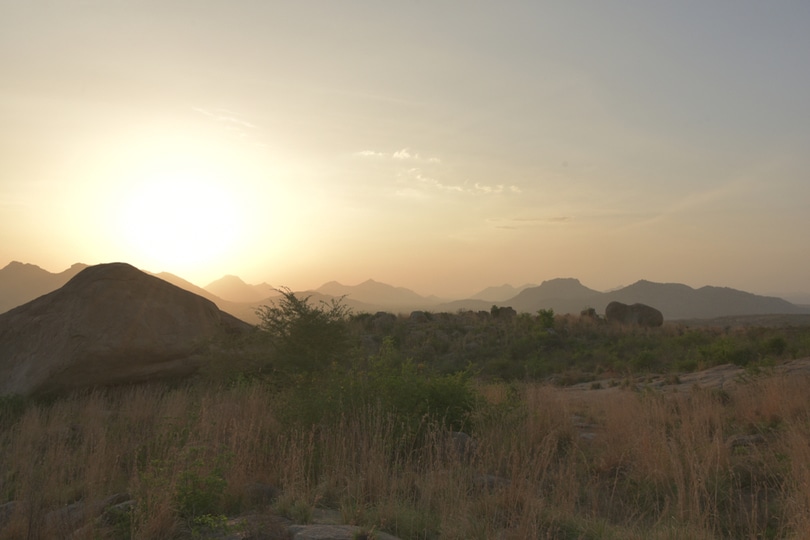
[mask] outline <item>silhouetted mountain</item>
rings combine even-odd
[[[578,279],[570,278],[559,278],[545,281],[540,286],[527,288],[511,299],[502,304],[511,306],[520,312],[528,312],[533,313],[541,309],[552,309],[557,313],[578,313],[589,307],[594,307],[594,303],[603,293],[583,286]]]
[[[73,265],[68,269],[60,273],[51,273],[35,265],[13,261],[0,270],[0,314],[61,287],[82,270],[88,265],[78,263]]]
[[[270,299],[264,299],[252,302],[233,302],[222,298],[173,274],[166,272],[162,272],[154,275],[176,286],[203,297],[215,303],[219,309],[231,314],[244,321],[254,324],[258,323],[258,318],[255,313],[256,309],[261,305],[270,303]]]
[[[513,298],[525,289],[538,286],[535,284],[526,284],[520,287],[515,287],[509,284],[503,284],[505,285],[488,287],[479,292],[471,297],[472,300],[481,300],[487,302],[501,302]]]
[[[757,295],[729,288],[708,286],[697,289],[681,284],[671,283],[656,283],[644,280],[609,292],[600,292],[584,286],[575,278],[560,278],[544,281],[540,286],[529,286],[508,300],[494,301],[475,298],[451,301],[444,301],[434,296],[423,297],[408,289],[369,280],[355,286],[346,286],[336,282],[328,282],[315,291],[295,292],[300,297],[310,295],[311,302],[330,301],[335,298],[344,297],[343,303],[357,313],[383,311],[406,313],[415,310],[454,312],[461,310],[489,311],[493,305],[510,306],[520,312],[535,313],[541,309],[552,309],[559,314],[571,313],[576,314],[587,308],[593,308],[601,315],[609,302],[616,300],[625,303],[644,303],[661,311],[667,320],[782,314],[810,314],[810,308],[793,304],[781,298]],[[6,311],[59,288],[88,265],[78,264],[59,274],[52,274],[34,265],[12,262],[0,271],[0,312]],[[213,301],[219,308],[245,321],[256,324],[259,320],[255,313],[258,306],[270,304],[279,297],[279,293],[247,302],[236,302],[224,299],[205,288],[199,287],[170,273],[153,274],[168,282]],[[267,284],[256,286],[248,285],[236,276],[226,276],[217,282],[218,286],[235,285],[231,290],[254,291]],[[477,297],[486,291],[509,290],[504,286],[485,289]]]
[[[360,301],[347,296],[341,300],[342,304],[351,309],[352,313],[373,313],[384,310],[383,306],[377,304],[373,304]],[[309,298],[309,302],[314,305],[318,305],[322,302],[329,304],[334,300],[339,300],[340,296],[322,293],[317,290],[313,291],[305,291],[295,292],[296,296],[300,298]]]
[[[272,286],[266,283],[262,283],[257,285],[251,285],[246,283],[239,277],[232,275],[227,275],[205,286],[204,289],[213,294],[227,301],[236,302],[248,303],[260,301],[279,294]]]
[[[416,309],[425,309],[440,302],[436,297],[424,297],[407,288],[396,287],[369,279],[361,284],[354,286],[347,286],[334,281],[325,284],[318,288],[317,292],[335,297],[345,296],[347,300],[359,302],[370,305],[376,306],[381,310],[395,310],[403,308]]]
[[[608,302],[615,300],[625,303],[641,302],[655,307],[663,313],[666,319],[711,318],[723,316],[808,313],[810,311],[780,298],[757,295],[725,287],[706,286],[696,289],[682,284],[668,283],[657,283],[641,280],[631,285],[610,293],[606,293],[600,304],[592,306],[603,311]]]
[[[794,304],[799,305],[806,307],[810,307],[810,293],[792,292],[793,293],[780,294],[776,294],[770,295],[780,298],[782,298]]]

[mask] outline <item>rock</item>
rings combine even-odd
[[[581,311],[580,314],[580,318],[583,319],[599,320],[600,319],[596,312],[595,308],[588,308],[586,309]]]
[[[264,505],[269,504],[279,497],[279,489],[271,485],[258,482],[250,482],[244,486],[243,491],[248,502],[253,505]]]
[[[143,272],[125,263],[112,263],[88,267],[80,272],[59,289],[0,315],[0,395],[17,394],[25,396],[51,393],[79,388],[137,382],[188,375],[197,370],[203,361],[208,344],[218,336],[247,332],[253,327],[221,311],[210,301]]]
[[[620,302],[614,301],[608,304],[606,308],[605,315],[608,322],[614,323],[634,325],[645,327],[658,327],[662,326],[664,320],[663,315],[659,310],[641,303],[637,303],[630,305],[624,304]]]
[[[99,517],[99,523],[105,526],[113,526],[121,521],[125,521],[128,519],[125,517],[131,514],[135,506],[135,500],[128,500],[107,507]]]
[[[374,331],[378,333],[387,332],[393,329],[397,321],[396,315],[382,311],[376,313],[373,317],[371,325]]]
[[[474,439],[464,432],[449,432],[449,441],[453,450],[454,456],[463,462],[468,463],[472,460],[478,450],[478,444]]]
[[[357,540],[363,538],[363,529],[359,527],[350,525],[292,525],[289,530],[292,534],[293,540]],[[374,531],[373,535],[366,536],[375,540],[398,540],[397,537],[382,532]]]
[[[10,501],[1,505],[0,506],[0,531],[7,524],[14,512],[17,506],[17,501]]]
[[[765,438],[760,434],[749,435],[740,434],[729,437],[725,445],[731,450],[742,447],[749,447],[765,443]]]

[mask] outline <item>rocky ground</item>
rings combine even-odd
[[[789,361],[770,368],[759,368],[751,370],[732,364],[724,364],[700,371],[684,374],[672,375],[656,374],[640,376],[627,379],[608,378],[569,386],[566,390],[570,392],[593,391],[619,391],[628,388],[638,390],[657,390],[665,392],[688,392],[696,388],[705,389],[728,389],[759,374],[768,375],[810,375],[810,357]]]

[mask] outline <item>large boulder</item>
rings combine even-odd
[[[213,302],[147,274],[125,263],[111,263],[88,267],[80,272],[59,289],[0,315],[0,395],[14,394],[25,395],[42,394],[79,388],[136,382],[189,375],[198,369],[212,340],[226,334],[238,334],[251,330],[250,325],[218,309]]]
[[[658,327],[662,326],[664,320],[663,315],[660,311],[650,306],[639,303],[628,305],[617,301],[613,301],[608,304],[605,311],[605,315],[608,322],[641,326],[646,327]]]

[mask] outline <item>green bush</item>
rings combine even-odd
[[[179,514],[183,517],[193,520],[200,517],[218,515],[227,483],[224,477],[225,469],[231,457],[228,453],[219,453],[213,465],[208,465],[201,455],[202,449],[192,447],[189,451],[190,461],[187,468],[179,475],[176,486],[175,497]]]
[[[309,304],[309,296],[301,299],[288,289],[281,288],[282,299],[272,306],[261,306],[256,312],[260,319],[259,327],[269,340],[274,353],[274,369],[290,375],[310,375],[315,372],[321,371],[334,362],[345,360],[351,348],[348,320],[351,310],[342,303],[342,298],[315,305]]]
[[[311,379],[286,390],[279,398],[283,402],[277,407],[286,423],[306,427],[338,421],[342,417],[362,414],[370,409],[377,409],[390,416],[395,423],[410,432],[415,433],[428,423],[439,424],[458,431],[468,422],[468,418],[478,402],[478,395],[471,385],[470,374],[466,371],[453,374],[438,374],[406,358],[394,346],[393,340],[386,338],[379,353],[364,360],[356,360],[350,369],[335,364]]]

